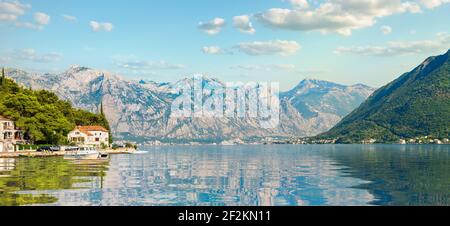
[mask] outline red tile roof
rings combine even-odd
[[[86,134],[90,136],[92,136],[92,134],[90,132],[94,131],[109,132],[108,130],[101,126],[77,126],[76,129],[77,129],[81,132]]]
[[[0,120],[5,121],[9,121],[11,120],[1,115],[0,116]]]

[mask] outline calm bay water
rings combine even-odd
[[[450,146],[426,145],[420,146],[376,145],[277,145],[273,146],[182,146],[141,148],[148,153],[129,155],[113,155],[109,161],[96,162],[90,161],[73,162],[58,158],[40,158],[0,159],[0,205],[252,205],[433,205],[450,205]]]

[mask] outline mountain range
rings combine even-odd
[[[362,105],[342,120],[342,121],[329,131],[319,136],[320,138],[334,139],[338,139],[338,143],[357,143],[368,139],[380,142],[388,142],[397,141],[400,139],[411,139],[423,137],[448,139],[450,132],[450,50],[443,55],[430,57],[421,64],[409,72],[404,74],[399,78],[374,92]]]
[[[260,139],[267,137],[303,137],[317,135],[330,129],[367,99],[376,89],[360,84],[347,86],[325,81],[310,79],[304,80],[291,90],[279,94],[280,109],[280,124],[275,128],[267,129],[261,128],[257,120],[250,118],[222,118],[206,117],[184,118],[174,117],[171,111],[172,102],[180,95],[175,89],[179,84],[194,79],[188,78],[174,83],[161,83],[143,80],[128,80],[112,73],[79,66],[73,66],[61,74],[39,74],[11,68],[6,70],[6,75],[25,87],[48,90],[54,92],[61,98],[69,101],[76,107],[93,112],[99,112],[102,105],[115,138],[139,141],[146,141],[159,140],[165,142],[218,142],[235,139],[248,140]],[[224,84],[218,79],[202,77],[202,86],[205,91]]]

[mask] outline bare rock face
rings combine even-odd
[[[174,83],[159,83],[148,81],[130,81],[110,73],[83,67],[74,66],[61,74],[36,74],[14,69],[7,70],[6,74],[20,84],[35,89],[43,89],[53,91],[60,97],[71,102],[76,107],[98,113],[102,102],[103,108],[115,137],[120,138],[135,139],[139,141],[150,140],[164,140],[180,142],[202,141],[207,142],[220,142],[225,140],[244,139],[256,139],[271,136],[283,137],[300,136],[312,136],[326,131],[334,126],[344,117],[356,108],[371,95],[374,89],[363,85],[346,86],[319,80],[305,80],[293,89],[279,94],[280,109],[279,124],[273,128],[262,128],[257,120],[253,118],[205,117],[174,117],[171,111],[172,102],[180,95],[175,88],[181,83],[191,81],[187,79]],[[215,79],[202,78],[203,98],[208,97],[214,88],[224,84]]]

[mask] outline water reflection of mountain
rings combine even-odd
[[[106,163],[96,164],[82,164],[68,161],[59,157],[55,158],[32,158],[4,159],[0,158],[0,206],[21,205],[48,204],[54,203],[58,201],[57,197],[51,195],[48,191],[52,190],[75,189],[83,187],[92,187],[93,180],[94,182],[102,179],[107,168]]]
[[[365,190],[348,188],[366,182],[361,180],[342,176],[336,163],[319,155],[312,149],[306,146],[246,146],[218,147],[172,147],[150,148],[148,154],[142,155],[114,155],[101,190],[98,186],[87,190],[68,190],[51,192],[59,199],[57,204],[68,205],[88,204],[93,205],[363,205],[373,200],[373,196]]]
[[[0,159],[0,205],[26,205],[35,204],[58,205],[363,205],[367,204],[384,205],[450,205],[450,146],[424,146],[374,145],[370,146],[350,145],[318,145],[280,146],[242,146],[220,147],[213,146],[195,147],[172,147],[148,148],[149,153],[142,155],[113,155],[111,162],[70,162],[60,158]]]
[[[374,182],[358,186],[358,188],[366,189],[375,196],[376,200],[371,204],[380,205],[450,205],[450,146],[446,145],[407,145],[401,146],[397,145],[363,146],[351,145],[353,146],[335,146],[333,150],[327,156],[339,163],[339,166],[345,166],[349,167],[348,174],[355,177]]]

